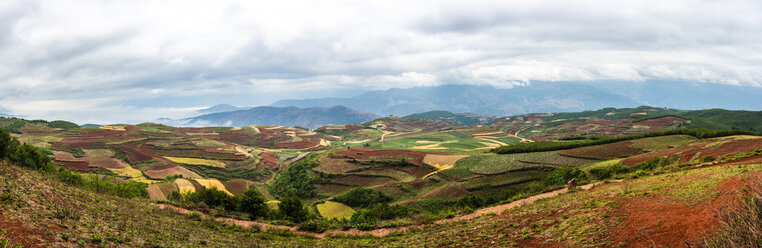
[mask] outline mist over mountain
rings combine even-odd
[[[249,109],[207,114],[175,121],[171,124],[186,126],[238,126],[261,125],[284,126],[296,126],[308,128],[315,128],[329,124],[338,124],[363,123],[378,118],[376,114],[358,112],[343,106],[335,106],[328,108],[317,107],[309,108],[261,106]]]
[[[196,112],[200,114],[218,113],[223,112],[229,112],[233,111],[250,109],[250,106],[249,108],[245,107],[239,107],[228,104],[218,104],[216,105],[198,110]]]

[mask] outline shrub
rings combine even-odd
[[[702,162],[706,163],[707,162],[711,162],[716,160],[716,158],[712,156],[705,156],[702,158]]]
[[[391,202],[392,198],[381,192],[376,190],[365,188],[355,188],[341,195],[334,198],[334,201],[340,202],[352,207],[359,207],[364,208],[369,207],[376,204],[382,203],[386,203]]]
[[[68,129],[79,128],[80,126],[74,123],[66,121],[58,120],[54,121],[51,121],[48,125],[48,127],[55,128]]]
[[[569,166],[564,166],[553,169],[548,175],[546,175],[542,180],[544,184],[549,186],[554,185],[564,185],[572,179],[576,178],[580,181],[586,178],[584,173],[580,170],[576,168],[573,168]]]
[[[300,199],[296,196],[292,195],[289,195],[281,199],[280,203],[278,203],[279,211],[282,217],[286,218],[293,222],[298,223],[302,222],[309,217],[309,213],[307,209],[303,205]]]
[[[299,224],[298,230],[313,232],[318,233],[322,233],[329,229],[329,223],[324,219],[312,219],[300,225]]]
[[[221,206],[229,211],[236,210],[239,204],[238,199],[229,195],[225,192],[219,190],[215,188],[210,188],[202,187],[199,191],[191,193],[186,196],[186,200],[196,203],[203,203],[208,206],[212,208],[219,206]]]
[[[266,203],[265,199],[256,189],[250,188],[241,195],[238,196],[238,210],[245,213],[249,214],[250,218],[254,219],[258,217],[267,217],[270,210]]]

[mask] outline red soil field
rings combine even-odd
[[[125,126],[124,129],[129,132],[130,131],[139,131],[142,129],[138,126],[131,125],[129,126]]]
[[[226,160],[241,161],[246,159],[246,156],[244,155],[234,153],[210,152],[206,150],[197,149],[191,150],[183,150],[161,149],[155,149],[154,152],[165,156],[180,157],[186,157],[199,158],[219,160]],[[142,145],[141,149],[146,146],[148,145]]]
[[[315,184],[315,187],[320,191],[333,194],[337,194],[342,193],[348,191],[353,188],[355,188],[353,186],[349,186],[334,184],[329,184]]]
[[[756,149],[762,148],[762,139],[752,139],[754,140],[735,141],[722,144],[718,146],[707,151],[701,153],[700,157],[708,156],[712,156],[718,158],[728,155],[733,154],[738,154],[750,152]]]
[[[327,173],[338,174],[344,173],[348,171],[359,167],[360,165],[353,163],[348,162],[344,159],[340,159],[330,158],[329,155],[321,158],[319,165],[315,168],[315,170]]]
[[[642,152],[641,149],[629,147],[632,145],[632,141],[622,141],[609,144],[599,145],[586,147],[576,148],[573,149],[560,151],[559,154],[566,156],[582,158],[601,159],[601,160],[625,157],[630,156],[636,155]]]
[[[106,136],[119,134],[124,133],[127,131],[115,130],[98,130],[100,131],[95,131],[83,134],[78,135],[78,137],[97,137],[102,138]]]
[[[135,147],[133,146],[140,145],[132,142],[129,142],[124,144],[115,145],[116,148],[123,152],[128,159],[132,162],[134,163],[138,163],[148,161],[152,159],[152,156],[151,156],[140,151]]]
[[[613,244],[624,242],[630,247],[652,247],[657,244],[661,247],[692,247],[688,244],[694,244],[714,232],[719,225],[716,215],[724,208],[730,205],[738,204],[738,192],[747,181],[737,177],[733,177],[721,182],[713,191],[720,195],[710,202],[701,202],[691,206],[662,197],[642,196],[620,199],[617,204],[622,208],[611,214],[613,218],[623,219],[611,236],[614,240]]]
[[[406,157],[410,159],[408,162],[418,165],[422,165],[422,162],[426,154],[432,154],[449,155],[448,153],[436,152],[424,152],[401,150],[379,150],[364,148],[349,148],[349,149],[336,152],[333,154],[340,156],[345,156],[353,158],[360,160],[400,160],[400,157]]]
[[[691,160],[692,156],[691,154],[685,153],[690,151],[697,150],[697,148],[690,146],[684,146],[682,147],[674,148],[661,151],[654,153],[647,154],[636,156],[623,160],[620,164],[627,166],[632,166],[642,162],[646,161],[655,157],[661,157],[679,155],[680,157],[680,161],[687,160],[686,162]],[[691,158],[685,159],[689,155]]]
[[[262,152],[259,154],[261,158],[259,164],[259,166],[264,166],[275,169],[279,166],[278,160],[279,156],[277,154],[266,152]]]
[[[183,175],[183,178],[202,178],[195,173],[184,168],[179,166],[173,166],[163,169],[150,169],[143,172],[148,177],[152,179],[163,179],[169,176],[177,175],[178,174]]]
[[[336,178],[330,181],[336,184],[347,185],[361,186],[366,187],[364,186],[378,185],[395,180],[388,177],[373,177],[361,176],[351,175],[353,176],[348,176]]]
[[[64,168],[77,170],[80,171],[91,171],[97,169],[94,167],[90,167],[88,162],[84,161],[64,161],[54,160],[53,163],[56,164],[63,166]]]

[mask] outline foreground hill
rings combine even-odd
[[[249,221],[232,222],[202,214],[181,214],[169,209],[161,209],[145,199],[117,197],[69,185],[43,173],[0,163],[0,245],[11,246],[17,244],[29,247],[55,246],[60,247],[98,246],[121,247],[151,246],[174,247],[246,247],[250,246],[295,247],[303,246],[320,247],[432,247],[483,247],[487,246],[524,247],[642,247],[646,246],[669,247],[712,247],[714,234],[723,231],[728,238],[742,238],[746,227],[733,222],[736,217],[749,218],[752,223],[759,223],[759,215],[731,215],[730,209],[735,209],[740,214],[758,210],[748,208],[738,197],[753,193],[762,194],[761,176],[762,166],[758,164],[725,166],[719,165],[675,172],[670,169],[657,171],[653,176],[646,174],[599,186],[592,189],[550,194],[537,201],[527,201],[526,205],[508,204],[480,211],[469,217],[465,216],[407,228],[386,228],[368,232],[356,230],[332,231],[327,235],[311,235],[295,234],[290,231],[253,227]],[[760,198],[748,198],[753,205]],[[723,229],[722,224],[729,224],[731,229]]]
[[[342,124],[363,123],[379,117],[373,114],[367,113],[362,113],[342,106],[301,108],[295,107],[276,107],[262,106],[244,110],[240,110],[225,112],[212,113],[180,120],[175,124],[183,126],[240,126],[260,125],[283,126],[295,126],[313,129],[328,124]]]

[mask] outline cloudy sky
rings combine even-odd
[[[762,86],[762,3],[758,1],[525,1],[325,1],[117,1],[44,1],[0,0],[0,111],[32,118],[63,119],[84,123],[138,122],[163,117],[181,117],[200,107],[223,103],[245,106],[266,105],[278,99],[335,96],[354,94],[367,90],[459,83],[504,86],[535,80],[551,81],[611,79],[629,81],[652,79],[671,79],[710,83]]]

